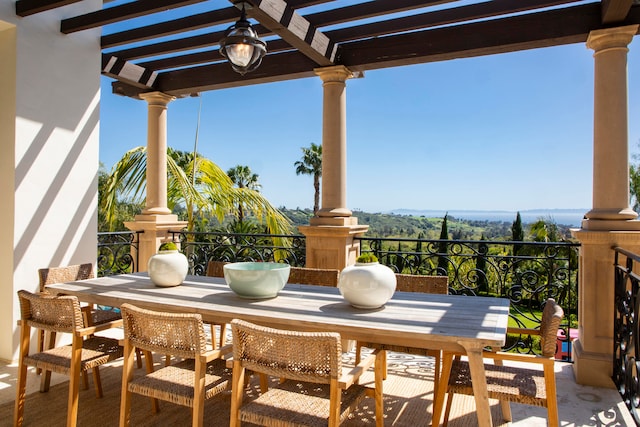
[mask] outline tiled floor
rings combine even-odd
[[[634,422],[616,390],[577,385],[574,379],[572,365],[565,363],[556,363],[556,372],[560,418],[561,427],[582,426],[635,426]],[[529,427],[546,426],[546,409],[516,404],[512,406],[513,421],[511,425],[517,427]],[[0,404],[14,400],[17,366],[13,364],[0,364]],[[39,385],[35,375],[31,373],[27,393],[38,391]],[[53,382],[66,381],[66,377],[53,374]],[[456,396],[456,398],[469,399],[464,396]]]

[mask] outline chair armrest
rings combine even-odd
[[[505,361],[503,360],[512,361],[530,363],[543,364],[554,364],[556,360],[552,357],[547,357],[528,354],[522,354],[503,352],[483,352],[483,358],[489,358],[494,360],[498,360]]]
[[[75,333],[80,336],[85,336],[94,334],[98,332],[114,328],[123,327],[123,319],[118,319],[112,321],[93,326],[90,326],[78,329]]]
[[[210,350],[206,351],[204,355],[207,363],[212,361],[216,359],[220,359],[224,358],[224,356],[232,352],[233,348],[233,344],[228,344],[218,349]]]
[[[374,365],[377,358],[382,357],[383,351],[376,349],[369,356],[363,360],[357,365],[352,368],[347,372],[343,373],[342,377],[338,381],[339,387],[342,389],[346,389],[356,382],[362,374],[363,374],[370,368]]]
[[[507,329],[507,334],[513,334],[532,335],[540,335],[540,330],[536,329],[510,327],[509,327]]]

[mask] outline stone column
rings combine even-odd
[[[300,226],[298,230],[306,236],[306,266],[314,268],[331,268],[342,269],[346,266],[354,263],[360,251],[359,243],[355,238],[369,230],[367,225],[358,225],[357,219],[346,206],[346,80],[354,76],[345,66],[334,66],[314,70],[323,81],[323,116],[321,206],[316,216],[311,219],[309,226]]]
[[[323,107],[322,164],[321,209],[316,214],[320,217],[351,217],[352,213],[346,206],[346,80],[352,77],[352,72],[343,66],[334,66],[315,70],[316,74],[323,80]]]
[[[586,215],[586,219],[582,225],[583,229],[618,230],[619,224],[609,222],[634,219],[638,216],[629,206],[629,188],[627,103],[627,60],[628,46],[638,29],[638,25],[591,31],[586,46],[594,50],[594,114],[593,167],[593,207]]]
[[[581,229],[572,229],[572,235],[581,243],[579,261],[578,295],[579,305],[579,337],[573,344],[574,372],[577,383],[602,387],[613,387],[612,379],[614,298],[614,256],[613,247],[619,246],[636,253],[640,250],[640,222],[634,219],[638,216],[629,206],[629,182],[627,113],[627,47],[638,30],[638,25],[592,31],[587,41],[587,47],[594,49],[594,123],[593,208],[587,213]]]
[[[140,94],[140,97],[148,102],[147,166],[146,171],[146,199],[145,208],[140,215],[136,215],[135,220],[130,222],[125,222],[125,226],[133,231],[144,231],[140,236],[138,251],[138,271],[146,271],[148,259],[155,253],[162,242],[170,240],[169,231],[178,231],[185,227],[186,221],[178,221],[177,215],[172,214],[167,205],[167,105],[174,97],[158,92]],[[131,252],[136,252],[134,247]],[[135,259],[136,254],[132,253]]]
[[[146,193],[146,206],[142,213],[146,215],[160,214],[158,215],[171,214],[171,211],[167,207],[167,104],[176,98],[160,92],[142,93],[140,97],[148,102],[147,149],[147,165],[146,174],[147,178]]]

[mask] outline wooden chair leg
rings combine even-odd
[[[452,405],[452,403],[454,395],[453,393],[447,393],[444,398],[446,399],[446,407],[444,416],[443,427],[447,427],[448,425],[449,417]]]
[[[16,395],[14,411],[14,418],[13,423],[15,427],[22,427],[24,416],[24,408],[26,393],[27,367],[23,361],[24,356],[28,354],[30,342],[30,327],[23,325],[21,327],[20,350],[20,355],[16,391]]]
[[[137,367],[138,369],[142,368],[142,354],[141,352],[137,347],[135,351],[136,357],[136,361]]]
[[[44,330],[38,330],[37,333],[37,340],[38,338],[37,345],[37,352],[41,352],[44,350],[45,332]],[[40,367],[36,369],[36,375],[40,375],[42,371]]]
[[[154,365],[153,356],[151,351],[146,351],[145,349],[144,353],[144,357],[146,366],[146,373],[150,373],[154,372]],[[152,408],[153,413],[158,413],[160,409],[158,400],[154,398],[151,398],[151,402]]]
[[[559,427],[559,415],[557,403],[557,394],[555,378],[555,371],[553,361],[550,363],[546,363],[544,366],[544,371],[545,383],[547,394],[547,400],[548,422],[549,427]]]
[[[220,324],[220,348],[224,346],[226,343],[226,326],[228,326],[224,323]]]
[[[96,398],[101,398],[103,397],[103,393],[101,383],[101,379],[99,369],[100,368],[96,366],[96,367],[92,369],[93,374],[94,384],[96,394]],[[88,376],[86,370],[84,373],[85,378]]]
[[[51,371],[45,371],[41,373],[41,379],[40,392],[48,392],[50,387],[51,375]],[[44,350],[51,349],[55,345],[56,333],[54,332],[49,332],[44,335]]]
[[[81,371],[80,374],[80,378],[82,382],[82,384],[83,390],[87,390],[89,387],[88,380],[88,376],[86,371]]]
[[[79,337],[74,337],[72,345],[72,350],[69,389],[67,415],[67,427],[75,427],[77,422],[79,391],[79,385],[81,368],[82,344],[83,339]]]
[[[119,424],[120,427],[128,427],[130,422],[131,398],[131,394],[128,389],[128,384],[134,378],[133,367],[134,363],[132,359],[134,350],[130,345],[125,344],[124,353],[124,359],[122,379],[121,390]],[[139,349],[135,348],[135,353],[139,354]]]

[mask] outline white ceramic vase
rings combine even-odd
[[[148,262],[148,273],[151,280],[156,286],[165,287],[170,287],[180,285],[184,280],[187,274],[189,265],[186,256],[177,250],[168,250],[166,251],[160,251],[152,256]]]
[[[396,278],[394,272],[388,267],[377,262],[372,263],[357,263],[353,265],[345,267],[340,274],[338,287],[343,297],[353,306],[357,308],[370,309],[378,308],[384,305],[394,294],[396,287]]]

